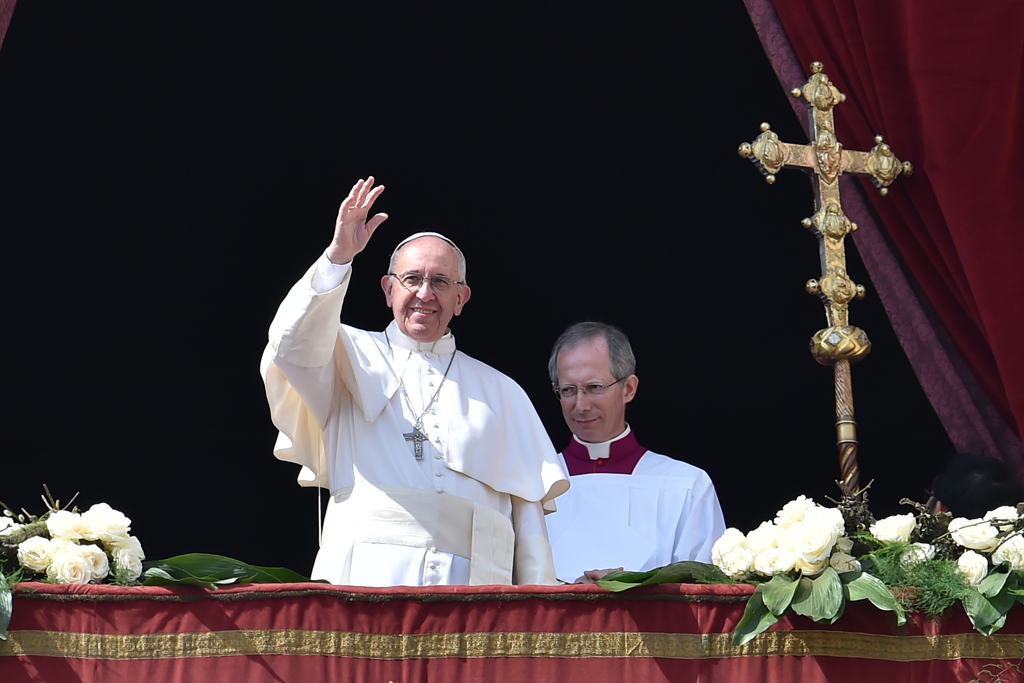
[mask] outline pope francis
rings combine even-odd
[[[339,323],[354,260],[388,214],[367,215],[384,189],[371,177],[357,182],[340,206],[331,245],[287,295],[271,325],[262,367],[272,419],[279,432],[275,456],[301,465],[300,484],[327,488],[331,493],[312,576],[338,584],[370,586],[468,584],[557,583],[543,514],[554,509],[553,499],[568,488],[567,475],[529,399],[512,379],[459,351],[448,325],[470,299],[464,255],[452,241],[436,233],[417,233],[398,244],[380,284],[395,319],[382,332],[369,332]]]

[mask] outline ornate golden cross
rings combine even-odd
[[[811,339],[811,351],[818,363],[834,366],[836,400],[837,434],[842,482],[852,494],[859,491],[859,474],[850,364],[868,355],[871,345],[864,331],[848,324],[848,304],[854,297],[864,298],[865,289],[851,280],[847,274],[844,238],[858,227],[843,214],[840,197],[839,178],[845,173],[869,175],[884,197],[888,187],[901,173],[912,175],[912,165],[908,162],[899,162],[881,136],[875,136],[875,145],[870,152],[844,150],[835,135],[833,108],[846,99],[822,71],[823,63],[813,62],[810,66],[812,74],[803,87],[792,90],[793,97],[802,97],[808,105],[811,141],[807,146],[781,142],[766,122],[761,125],[762,132],[753,142],[740,144],[739,153],[754,162],[765,176],[768,183],[774,183],[776,173],[784,167],[798,167],[811,173],[815,192],[815,214],[801,223],[818,237],[821,268],[820,280],[808,280],[806,290],[820,297],[824,305],[828,327],[817,332]]]

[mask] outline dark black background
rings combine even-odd
[[[21,0],[0,53],[0,200],[7,369],[1,500],[39,512],[42,483],[63,499],[79,490],[81,507],[103,500],[128,514],[151,559],[200,550],[307,571],[316,547],[316,495],[295,485],[296,468],[272,458],[274,437],[257,368],[269,323],[285,291],[328,244],[338,203],[356,179],[372,173],[388,188],[376,207],[391,215],[357,263],[344,317],[351,324],[379,330],[391,318],[377,283],[396,241],[415,230],[442,230],[467,252],[474,299],[453,325],[460,348],[514,377],[533,398],[557,448],[569,439],[544,369],[552,341],[567,324],[590,316],[618,324],[630,335],[638,358],[639,392],[627,415],[643,445],[705,467],[716,483],[728,522],[747,531],[801,492],[821,501],[837,493],[832,374],[807,354],[807,339],[825,323],[821,306],[803,291],[804,280],[819,275],[815,241],[798,223],[813,210],[808,181],[789,171],[771,188],[734,150],[767,119],[785,140],[806,140],[780,86],[740,2],[704,3],[697,13],[682,4],[557,3],[539,7],[418,3],[49,3]],[[852,307],[851,322],[867,330],[875,344],[869,360],[853,368],[863,480],[876,479],[872,499],[876,515],[896,513],[900,496],[918,497],[952,447],[909,367],[875,295]],[[852,253],[849,272],[870,288],[864,268]],[[843,140],[848,148],[865,148],[871,140]]]

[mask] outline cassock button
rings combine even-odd
[[[439,428],[439,424],[435,424],[432,426],[436,429]]]
[[[437,486],[436,491],[439,495],[440,494],[444,492],[443,488]]]
[[[436,547],[430,547],[429,550],[430,553],[436,553],[437,551]],[[436,567],[436,564],[432,563],[431,564]]]
[[[440,444],[441,442],[441,441],[440,437],[435,437],[435,443]]]
[[[606,461],[604,460],[606,459],[598,459],[597,461],[597,465],[600,466],[604,466]]]
[[[428,382],[428,386],[432,387],[434,386],[434,382],[433,381],[429,381],[431,382]]]
[[[439,453],[436,453],[434,457],[435,457],[435,459],[441,460],[443,456]]]
[[[443,476],[443,472],[439,470],[440,471],[435,472],[435,476],[437,477],[441,477]]]

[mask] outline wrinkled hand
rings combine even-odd
[[[592,584],[609,574],[614,572],[623,571],[623,567],[617,567],[619,568],[597,569],[585,571],[583,576],[579,577],[574,583],[579,584]]]
[[[340,205],[335,227],[334,237],[326,253],[331,262],[339,264],[349,262],[364,249],[373,233],[389,216],[385,213],[378,213],[367,221],[367,216],[374,203],[384,189],[383,185],[374,188],[374,178],[370,176],[365,180],[361,179],[354,184],[348,195]]]

